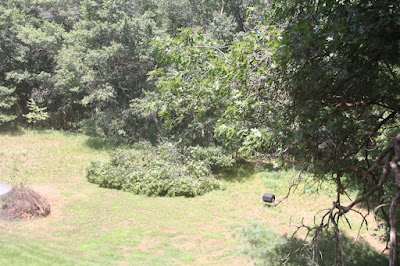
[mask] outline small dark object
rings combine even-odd
[[[269,203],[274,203],[275,199],[275,195],[267,193],[266,192],[263,196],[263,201]]]

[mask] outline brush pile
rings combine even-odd
[[[21,183],[21,184],[14,186],[10,192],[6,194],[1,197],[2,204],[0,212],[0,216],[5,219],[9,220],[22,219],[31,219],[37,217],[44,217],[50,214],[50,206],[47,200],[43,197],[31,189],[27,187]]]

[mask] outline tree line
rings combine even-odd
[[[234,34],[244,30],[247,8],[254,5],[258,5],[257,1],[150,1],[65,1],[52,0],[48,1],[0,1],[1,60],[0,71],[1,114],[0,124],[24,124],[28,121],[25,115],[34,112],[28,102],[46,110],[48,118],[40,120],[40,112],[36,120],[43,126],[58,129],[77,129],[105,137],[122,137],[145,134],[139,130],[149,123],[132,110],[131,101],[142,97],[145,92],[154,90],[154,84],[148,81],[148,74],[158,63],[152,40],[178,34],[180,28],[196,26],[200,26],[222,38],[232,39]]]

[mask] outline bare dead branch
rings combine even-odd
[[[384,207],[390,207],[390,204],[386,203],[388,204],[381,204],[374,209],[374,217],[376,220],[376,217],[378,210]]]
[[[371,173],[375,171],[378,167],[382,161],[388,154],[391,150],[392,151],[394,143],[393,142],[389,144],[379,156],[375,162],[372,166],[367,172]]]
[[[274,207],[278,206],[281,202],[285,200],[290,196],[291,192],[291,191],[294,187],[293,193],[294,192],[297,190],[300,183],[302,179],[302,175],[303,171],[300,171],[300,172],[297,179],[295,183],[291,184],[288,190],[288,191],[287,195],[276,203],[277,204],[271,205]]]
[[[384,166],[382,172],[381,177],[378,184],[369,190],[369,191],[359,198],[355,200],[347,206],[345,207],[341,207],[344,212],[347,212],[357,204],[365,200],[370,197],[373,193],[382,188],[383,185],[386,180],[389,173],[390,163],[390,162],[392,159],[393,155],[393,151],[391,150],[387,152],[389,155],[387,161]]]
[[[360,212],[358,210],[352,209],[350,210],[354,212],[355,212],[361,216],[362,218],[362,222],[358,230],[357,239],[360,235],[360,233],[363,226],[365,224],[366,229],[368,230],[368,222],[366,218],[368,214],[364,215]]]
[[[368,137],[363,142],[359,147],[359,149],[353,154],[357,154],[364,146],[367,147],[367,144],[372,137],[377,133],[380,128],[384,125],[391,119],[395,117],[398,112],[396,109],[395,111],[394,111],[380,122],[379,122],[371,132]]]
[[[346,257],[343,246],[343,244],[340,231],[337,223],[334,218],[334,216],[331,216],[331,219],[330,219],[334,227],[336,239],[337,241],[338,247],[340,251],[340,257],[342,264],[342,266],[344,266],[346,265],[345,261]],[[337,257],[339,255],[338,253]]]
[[[347,223],[350,229],[352,229],[352,227],[347,217],[345,216],[347,215],[343,215],[343,216],[345,219],[345,220]]]

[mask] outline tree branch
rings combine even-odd
[[[392,266],[396,266],[398,261],[397,250],[398,246],[397,246],[396,225],[396,206],[400,200],[400,189],[399,189],[396,195],[393,199],[390,205],[390,249],[389,260],[390,258],[389,265]]]

